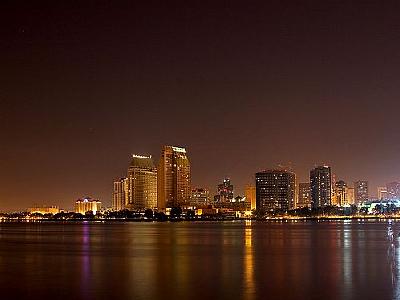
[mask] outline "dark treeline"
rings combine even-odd
[[[241,219],[233,212],[218,212],[207,214],[196,215],[194,210],[182,210],[179,206],[171,209],[168,216],[163,212],[154,211],[150,209],[138,211],[133,211],[129,210],[98,212],[94,214],[90,211],[84,214],[72,212],[62,212],[55,214],[46,214],[22,212],[18,213],[0,213],[0,219],[11,220],[22,220],[31,219],[38,220],[42,219],[46,220],[63,221],[101,220],[142,221],[156,221],[160,222],[167,221],[176,221],[217,220],[226,220]],[[272,218],[307,218],[336,217],[367,216],[371,217],[378,216],[389,217],[398,215],[400,212],[399,208],[392,206],[377,205],[372,212],[372,214],[365,209],[359,209],[355,205],[348,207],[343,207],[329,206],[322,208],[315,209],[303,208],[287,211],[289,212],[276,210],[272,211],[267,211],[259,209],[253,211],[249,218],[258,220],[262,220]]]

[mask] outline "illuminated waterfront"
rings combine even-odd
[[[383,220],[340,220],[319,221],[295,221],[269,222],[237,221],[231,222],[127,223],[0,223],[0,289],[7,297],[26,298],[33,295],[37,298],[61,295],[65,298],[76,299],[107,299],[111,298],[152,299],[266,299],[373,299],[395,299],[399,289],[398,235],[400,228],[400,222]],[[19,281],[18,289],[12,284]]]

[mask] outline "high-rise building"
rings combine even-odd
[[[334,196],[335,202],[331,204],[333,204],[339,206],[344,206],[350,204],[348,203],[347,194],[348,190],[346,182],[342,181],[344,180],[340,180],[336,182],[335,181],[334,192]]]
[[[158,209],[164,209],[167,207],[179,207],[187,204],[190,199],[191,193],[191,176],[190,163],[185,148],[170,146],[164,146],[158,168]]]
[[[300,208],[305,207],[311,207],[311,200],[310,187],[310,183],[306,182],[308,183],[299,183],[298,188],[298,201],[296,207]]]
[[[387,188],[385,187],[378,187],[377,190],[378,200],[386,200],[387,198]]]
[[[222,183],[218,185],[217,190],[217,194],[214,198],[215,202],[224,203],[228,203],[233,201],[234,195],[234,188],[229,178],[225,178]]]
[[[354,183],[355,203],[358,204],[368,200],[369,196],[368,189],[368,181],[363,181],[362,180],[358,181],[354,182]]]
[[[287,211],[294,208],[295,202],[295,189],[296,177],[294,173],[283,170],[268,170],[256,173],[256,208],[271,211],[277,210],[286,212]]]
[[[154,164],[151,156],[132,155],[132,160],[127,172],[127,191],[126,208],[131,209],[145,209],[149,208],[153,209],[157,207],[157,170]]]
[[[355,191],[354,187],[347,187],[347,201],[349,205],[353,205],[356,204],[355,199]]]
[[[191,192],[191,197],[190,201],[191,205],[205,205],[209,203],[209,190],[204,188],[193,188]]]
[[[386,187],[387,187],[387,198],[390,199],[400,199],[400,183],[398,182],[390,182],[392,183],[388,183]]]
[[[113,188],[113,189],[112,210],[117,211],[125,209],[125,204],[128,198],[127,194],[128,192],[128,182],[127,178],[121,178],[119,179],[114,181]]]
[[[82,199],[78,199],[75,203],[75,212],[78,213],[84,214],[91,211],[94,215],[95,214],[101,209],[101,202],[97,200],[89,198],[90,197],[86,197]]]
[[[310,182],[311,198],[312,208],[316,208],[323,207],[331,205],[332,187],[331,182],[332,184],[331,169],[329,166],[318,166],[310,171]]]
[[[252,210],[256,209],[256,187],[253,185],[247,185],[245,188],[245,194],[246,200],[249,204],[250,202],[250,209]]]

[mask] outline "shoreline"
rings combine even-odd
[[[298,222],[317,221],[315,222],[324,221],[387,221],[400,219],[400,216],[334,216],[322,216],[318,217],[274,217],[258,219],[256,218],[210,218],[188,219],[159,220],[145,219],[126,219],[122,218],[104,219],[45,219],[41,218],[35,219],[18,219],[6,218],[0,219],[0,223],[173,223],[190,222],[194,223],[221,222],[235,222],[248,221],[264,223],[265,222]]]

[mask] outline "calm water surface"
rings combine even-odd
[[[391,224],[396,237],[392,243],[388,237],[388,221],[373,221],[277,222],[265,223],[249,222],[202,223],[66,223],[0,223],[0,283],[1,299],[163,299],[380,299],[397,299],[400,294],[400,250],[397,236],[400,231],[400,222]]]

